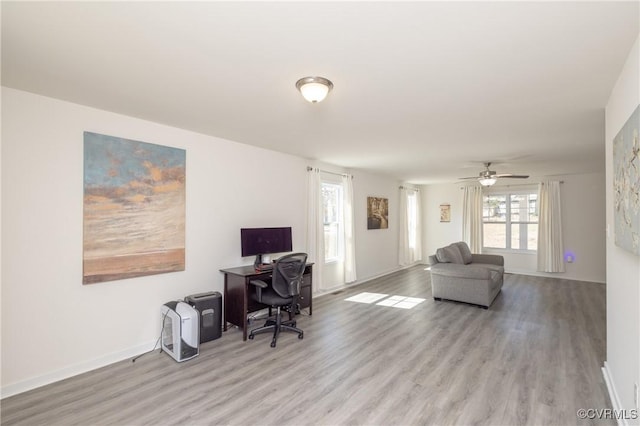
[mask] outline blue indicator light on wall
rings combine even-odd
[[[571,263],[575,262],[576,257],[574,252],[570,251],[566,251],[564,255],[564,259],[566,263]]]

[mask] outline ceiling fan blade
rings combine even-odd
[[[477,180],[482,182],[488,180],[494,180],[500,178],[505,178],[524,179],[529,178],[529,175],[518,175],[510,173],[503,174],[499,174],[494,171],[490,169],[492,162],[486,161],[484,162],[485,170],[479,173],[477,177],[463,177],[458,180]]]
[[[492,177],[499,178],[513,178],[524,179],[529,178],[529,175],[524,175],[506,174],[497,174],[492,176]]]

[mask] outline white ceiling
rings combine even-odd
[[[604,107],[626,57],[640,31],[639,2],[214,2],[2,2],[2,85],[355,169],[371,171],[415,183],[454,181],[459,177],[477,175],[486,159],[501,163],[491,168],[501,173],[546,175],[604,171]],[[321,104],[307,104],[293,86],[300,77],[318,75],[331,79],[336,87]]]

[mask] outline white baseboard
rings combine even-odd
[[[540,272],[527,270],[509,269],[505,269],[505,273],[529,276],[543,277],[557,279],[565,279],[574,281],[603,284],[607,284],[605,281],[584,279],[583,278],[569,277],[562,274],[557,274]]]
[[[406,269],[410,268],[417,265],[419,265],[422,263],[414,263],[414,264],[402,266],[398,266],[396,267],[381,273],[375,275],[370,277],[365,278],[361,280],[357,280],[356,282],[349,284],[349,286],[362,284],[371,281],[375,279],[380,278],[393,273]]]
[[[392,273],[418,265],[425,265],[425,267],[429,266],[420,262],[415,263],[410,265],[402,266],[398,266],[394,268],[380,273],[373,276],[362,279],[345,285],[341,285],[330,289],[325,290],[321,292],[313,293],[313,298],[325,296],[332,293],[363,284],[372,280],[383,277]]]
[[[155,345],[156,341],[152,341],[138,346],[121,351],[109,354],[92,360],[86,361],[60,369],[56,371],[15,383],[4,386],[0,389],[0,399],[12,396],[21,393],[74,376],[112,364],[141,354],[150,351]]]
[[[623,409],[619,399],[613,379],[609,371],[608,363],[605,360],[602,370],[605,382],[607,386],[608,391],[614,412],[619,412]],[[618,418],[617,422],[619,426],[628,426],[628,422],[623,418]]]

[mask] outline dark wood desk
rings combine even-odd
[[[225,274],[224,287],[224,313],[223,330],[227,331],[228,322],[243,329],[243,340],[247,340],[247,314],[266,308],[265,305],[256,302],[250,297],[251,293],[255,291],[253,287],[249,282],[256,279],[268,281],[271,280],[272,271],[256,271],[253,265],[223,269],[219,271]],[[312,268],[313,264],[311,263],[306,265],[301,286],[301,290],[298,302],[301,309],[308,309],[311,316],[312,312]]]

